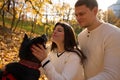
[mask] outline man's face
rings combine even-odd
[[[77,20],[81,27],[86,28],[87,28],[93,25],[95,18],[96,20],[96,15],[97,13],[96,8],[94,8],[91,10],[87,7],[84,5],[80,5],[82,6],[75,7],[75,15]]]

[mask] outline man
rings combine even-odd
[[[98,5],[96,0],[78,0],[75,4],[75,12],[76,18],[78,22],[82,28],[86,28],[78,35],[78,39],[80,47],[83,52],[87,57],[87,59],[84,65],[85,73],[86,80],[120,80],[120,29],[117,27],[111,24],[102,22],[96,17],[98,10]]]

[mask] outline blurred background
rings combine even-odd
[[[78,33],[82,31],[75,18],[74,13],[74,5],[77,0],[0,0],[0,68],[1,68],[6,64],[10,62],[16,61],[20,60],[18,58],[18,53],[21,42],[24,35],[24,33],[26,33],[31,37],[33,37],[44,34],[47,34],[49,41],[51,36],[52,30],[56,22],[60,21],[64,21],[70,24],[74,28],[76,35],[76,37]],[[111,1],[106,0],[102,1],[103,0],[97,0],[99,5],[99,11],[97,16],[101,21],[108,22],[117,26],[120,27],[120,0],[109,0]],[[42,80],[44,80],[43,78]]]

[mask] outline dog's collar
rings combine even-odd
[[[8,73],[6,72],[8,71],[4,71],[3,73],[2,80],[9,80],[7,79],[12,80],[16,80],[16,79],[12,74]]]
[[[19,63],[29,68],[35,69],[39,70],[37,69],[41,67],[41,66],[42,65],[31,61],[25,60],[20,60]]]

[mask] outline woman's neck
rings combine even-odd
[[[59,48],[57,48],[57,52],[61,53],[61,52],[65,51],[64,47],[65,46],[61,44],[56,46]]]

